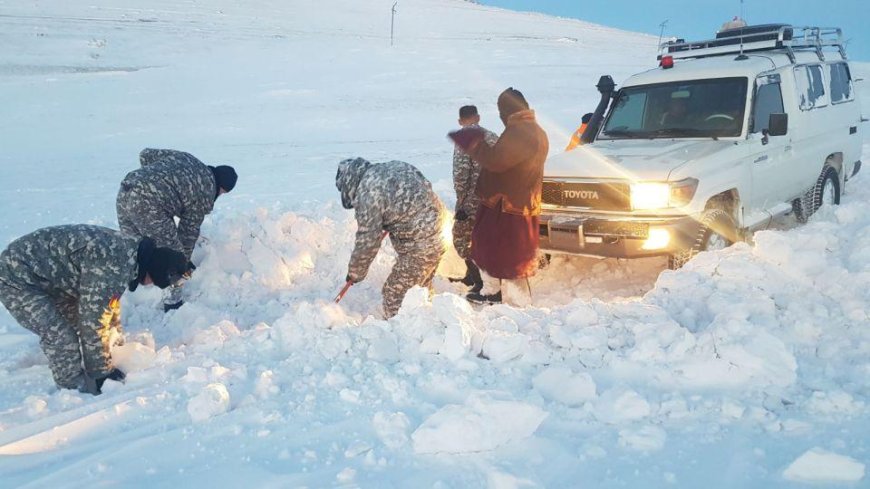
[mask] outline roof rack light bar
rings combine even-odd
[[[814,50],[822,61],[824,58],[823,48],[836,48],[843,59],[847,59],[842,39],[842,29],[833,27],[796,27],[780,24],[775,24],[767,26],[750,26],[720,32],[715,39],[700,41],[686,42],[682,40],[665,42],[660,47],[659,60],[664,55],[669,55],[676,59],[686,59],[731,54],[778,50],[784,51],[794,63],[794,50]]]

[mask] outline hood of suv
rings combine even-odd
[[[690,161],[711,158],[735,146],[734,141],[718,141],[710,139],[694,140],[654,139],[632,140],[621,139],[617,140],[599,140],[590,145],[581,146],[571,151],[554,155],[547,160],[544,173],[545,179],[558,178],[590,178],[627,179],[647,181],[667,181],[671,172]]]

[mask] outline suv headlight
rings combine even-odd
[[[630,185],[630,197],[632,210],[651,210],[672,207],[678,207],[686,205],[691,201],[697,188],[698,180],[693,178],[689,178],[680,181],[671,183],[659,182],[646,182],[634,183]]]

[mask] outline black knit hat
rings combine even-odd
[[[184,254],[168,248],[156,247],[153,239],[146,237],[140,241],[137,254],[138,271],[137,278],[129,283],[129,291],[135,291],[139,284],[143,282],[147,274],[151,276],[152,283],[162,289],[178,282],[188,268],[188,261]]]
[[[227,192],[232,191],[237,182],[237,175],[233,167],[224,165],[214,167],[209,167],[212,169],[218,189],[222,189]]]

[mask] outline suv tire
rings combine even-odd
[[[678,251],[669,256],[668,267],[673,270],[680,268],[700,252],[717,250],[727,248],[737,241],[737,232],[733,217],[723,209],[707,209],[702,215],[694,244],[690,248]]]
[[[793,201],[792,205],[796,220],[801,223],[806,223],[811,215],[815,213],[823,204],[839,205],[841,192],[839,177],[836,170],[832,167],[826,165],[814,186],[809,190],[800,198]]]

